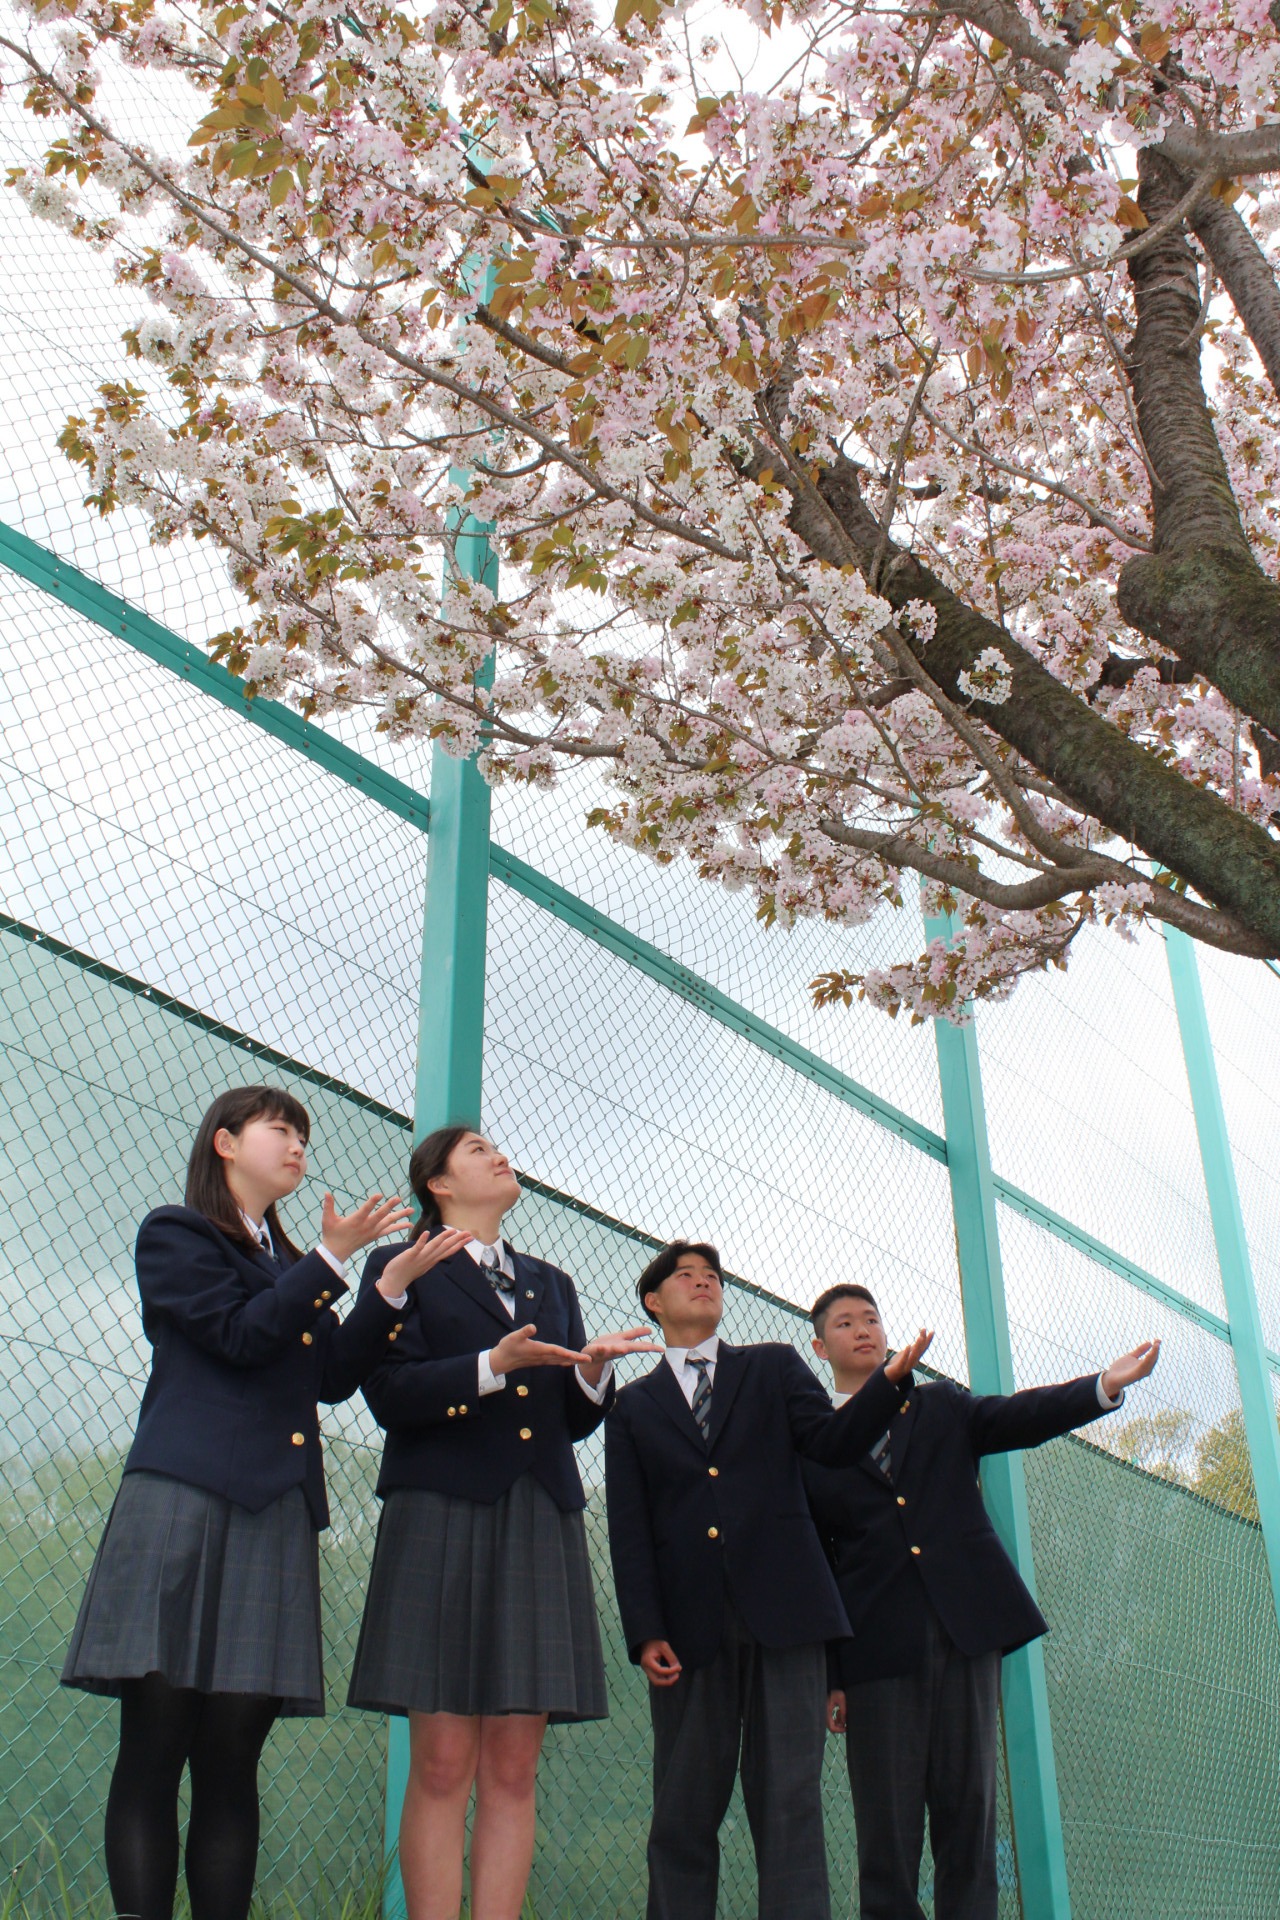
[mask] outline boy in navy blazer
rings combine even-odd
[[[858,1840],[860,1920],[924,1920],[917,1892],[927,1812],[933,1856],[935,1920],[996,1920],[996,1742],[1000,1658],[1047,1631],[1046,1622],[995,1533],[982,1499],[977,1468],[986,1454],[1040,1445],[1119,1407],[1126,1387],[1152,1372],[1160,1345],[1152,1341],[1121,1357],[1101,1374],[1005,1396],[977,1396],[949,1380],[903,1381],[897,1404],[869,1450],[851,1467],[805,1462],[804,1477],[813,1514],[833,1566],[853,1636],[831,1646],[828,1725],[844,1734]],[[829,1288],[813,1306],[814,1352],[832,1366],[837,1405],[855,1405],[882,1373],[888,1345],[876,1303],[867,1288],[850,1284]]]
[[[824,1641],[847,1632],[845,1613],[805,1501],[800,1457],[851,1466],[887,1424],[901,1397],[898,1385],[932,1338],[925,1334],[866,1381],[865,1395],[839,1414],[797,1352],[783,1343],[733,1347],[718,1338],[724,1296],[719,1258],[711,1245],[674,1242],[649,1263],[638,1285],[640,1304],[661,1329],[667,1352],[652,1372],[621,1389],[606,1425],[606,1496],[615,1586],[628,1650],[649,1680],[654,1742],[654,1808],[648,1847],[648,1920],[715,1920],[719,1832],[739,1769],[757,1860],[760,1920],[830,1920],[820,1784],[826,1680]]]

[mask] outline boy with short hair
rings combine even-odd
[[[664,1248],[639,1278],[640,1305],[661,1328],[666,1354],[650,1373],[622,1388],[606,1425],[606,1495],[615,1584],[627,1645],[648,1678],[654,1735],[654,1809],[648,1849],[648,1920],[715,1920],[719,1832],[739,1769],[757,1860],[760,1920],[830,1920],[820,1783],[826,1682],[824,1642],[847,1631],[845,1613],[806,1504],[800,1457],[852,1465],[885,1427],[901,1396],[898,1383],[930,1343],[924,1332],[896,1359],[871,1371],[857,1400],[839,1413],[794,1348],[780,1343],[733,1347],[719,1338],[724,1286],[715,1247],[679,1241]]]
[[[813,1517],[826,1544],[853,1635],[832,1645],[828,1726],[844,1733],[857,1830],[861,1920],[924,1920],[917,1892],[927,1812],[934,1858],[934,1920],[996,1920],[996,1741],[1000,1658],[1048,1630],[1043,1617],[1000,1542],[983,1505],[977,1472],[982,1456],[1041,1444],[1118,1408],[1127,1386],[1151,1374],[1159,1355],[1159,1341],[1144,1343],[1100,1374],[1004,1396],[974,1395],[950,1380],[902,1380],[898,1403],[868,1450],[854,1466],[805,1463],[803,1471]],[[811,1310],[814,1352],[831,1366],[837,1406],[854,1406],[885,1366],[887,1339],[874,1296],[860,1284],[841,1284],[824,1291]]]

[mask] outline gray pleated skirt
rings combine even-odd
[[[260,1513],[250,1513],[221,1496],[150,1471],[125,1474],[91,1569],[61,1677],[62,1684],[97,1694],[119,1695],[123,1682],[159,1671],[174,1687],[279,1698],[282,1716],[320,1715],[324,1708],[317,1534],[302,1490],[295,1487]]]
[[[552,1723],[606,1718],[608,1702],[583,1514],[562,1512],[533,1475],[525,1474],[495,1504],[484,1504],[422,1490],[393,1490],[384,1501],[349,1694],[351,1706],[390,1713],[447,1712],[462,1715],[549,1714]]]

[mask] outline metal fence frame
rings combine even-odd
[[[945,1135],[939,1135],[763,1020],[681,964],[490,841],[489,790],[475,765],[435,751],[430,800],[281,704],[247,696],[243,683],[196,648],[19,532],[0,523],[0,564],[218,701],[429,836],[413,1122],[415,1135],[450,1121],[478,1122],[481,1110],[488,891],[491,878],[511,888],[742,1038],[948,1168],[970,1378],[979,1391],[1009,1392],[1014,1382],[1000,1258],[998,1200],[1232,1348],[1273,1595],[1280,1618],[1280,1447],[1272,1385],[1280,1360],[1264,1341],[1194,945],[1175,931],[1164,937],[1227,1313],[1226,1319],[1201,1306],[993,1171],[990,1163],[976,1026],[937,1024],[936,1035]],[[1070,1906],[1043,1657],[1038,1643],[1005,1661],[1002,1710],[1021,1905],[1026,1920],[1069,1920]],[[988,1462],[983,1481],[997,1527],[1028,1583],[1035,1583],[1021,1456]],[[401,1920],[405,1908],[395,1864],[395,1840],[408,1758],[404,1722],[389,1731],[386,1808],[387,1920]],[[472,578],[487,579],[496,563],[483,527],[468,519],[455,536],[456,561]]]

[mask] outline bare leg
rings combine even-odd
[[[546,1715],[517,1714],[481,1717],[479,1763],[476,1775],[476,1807],[472,1839],[472,1920],[519,1920],[532,1863],[535,1835],[536,1770],[547,1723]]]
[[[410,1772],[400,1825],[399,1856],[408,1920],[460,1920],[466,1813],[481,1751],[481,1719],[477,1716],[410,1713]]]

